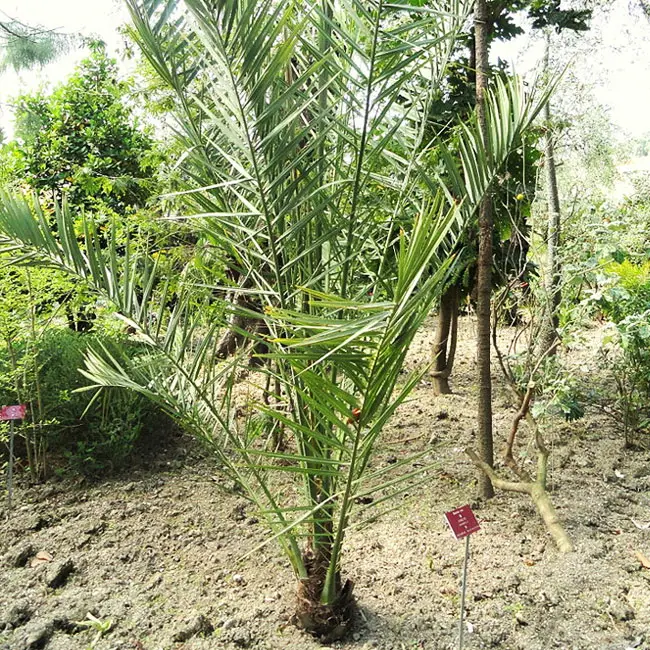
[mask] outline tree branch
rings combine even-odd
[[[465,452],[470,458],[475,466],[487,475],[494,487],[507,491],[519,492],[520,493],[531,494],[532,484],[528,483],[507,481],[498,476],[494,469],[480,459],[476,453],[471,449],[466,447]]]

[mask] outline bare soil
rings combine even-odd
[[[526,495],[501,493],[488,503],[476,503],[476,472],[461,450],[474,443],[476,393],[471,320],[464,318],[451,396],[434,397],[425,381],[393,419],[378,450],[377,465],[423,449],[440,464],[425,485],[399,502],[397,510],[363,530],[352,529],[343,562],[345,577],[353,580],[360,613],[352,637],[337,647],[353,650],[387,650],[444,649],[456,647],[464,543],[454,541],[443,521],[443,513],[466,503],[472,503],[483,529],[471,537],[465,647],[521,650],[650,648],[650,569],[642,567],[637,551],[650,557],[650,454],[625,450],[617,424],[592,411],[576,423],[555,422],[550,430],[552,498],[576,548],[574,554],[559,554]],[[65,481],[34,487],[18,486],[17,504],[10,516],[4,511],[0,528],[0,650],[46,649],[51,650],[196,650],[241,648],[311,650],[323,646],[287,623],[293,611],[295,585],[290,567],[274,544],[241,561],[241,556],[265,539],[266,533],[243,498],[227,488],[208,456],[187,439],[158,450],[149,467],[134,468],[128,475],[91,485]],[[495,429],[497,441],[505,440],[514,413],[495,367]],[[430,324],[413,344],[408,363],[412,366],[429,358],[432,335]],[[577,366],[587,382],[596,370],[588,347]]]

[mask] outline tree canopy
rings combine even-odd
[[[16,71],[45,65],[55,60],[60,56],[66,53],[73,47],[84,40],[78,35],[63,33],[37,25],[29,25],[13,18],[8,18],[0,21],[0,72],[12,67]]]
[[[102,204],[116,210],[143,205],[151,191],[157,161],[152,140],[142,127],[129,100],[129,83],[119,80],[116,61],[109,58],[101,44],[95,44],[89,57],[83,60],[74,74],[63,84],[50,93],[38,92],[16,98],[15,131],[16,143],[6,163],[12,168],[11,176],[37,191],[45,191],[59,201],[64,195],[73,205],[89,207]]]

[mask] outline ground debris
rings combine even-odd
[[[47,586],[52,589],[56,589],[63,586],[67,581],[69,577],[75,570],[75,566],[72,560],[68,559],[56,562],[49,566],[45,575],[45,581]]]
[[[247,628],[241,627],[236,627],[222,633],[223,640],[231,643],[238,647],[245,648],[249,647],[253,641],[253,637],[251,633]]]
[[[21,640],[18,642],[16,650],[40,650],[46,647],[55,630],[54,625],[52,621],[35,621],[25,628],[25,633]]]
[[[34,546],[30,543],[24,543],[12,552],[10,552],[7,559],[7,563],[10,567],[17,568],[24,567],[27,563],[30,557],[31,557],[36,553]]]
[[[20,627],[28,622],[31,618],[33,614],[33,610],[27,601],[19,601],[11,607],[7,613],[0,618],[0,629],[4,628],[9,629]]]
[[[618,599],[612,601],[609,606],[608,612],[615,620],[623,622],[631,620],[635,618],[635,613],[628,603]]]
[[[210,621],[202,614],[199,614],[188,622],[172,636],[172,640],[176,642],[184,642],[195,636],[206,636],[210,634],[214,631],[214,627]]]

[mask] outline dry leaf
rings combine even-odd
[[[649,569],[650,569],[650,560],[646,555],[639,551],[635,551],[635,555],[638,560],[644,568]]]
[[[50,562],[54,559],[48,552],[44,551],[39,551],[36,555],[32,560],[30,564],[31,567],[35,567],[41,564]]]

